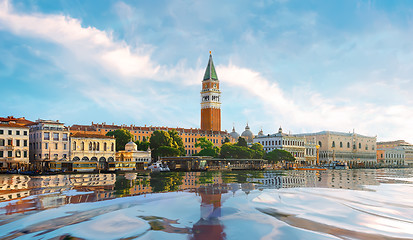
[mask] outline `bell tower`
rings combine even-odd
[[[204,130],[221,131],[221,115],[220,104],[221,106],[220,97],[221,93],[219,89],[219,81],[215,69],[212,58],[211,51],[210,52],[209,61],[204,75],[202,83],[201,100],[201,129]]]

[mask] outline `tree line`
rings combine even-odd
[[[270,163],[275,163],[281,161],[295,161],[295,158],[288,151],[277,149],[267,153],[265,151],[260,143],[255,143],[249,146],[244,138],[240,137],[236,143],[231,143],[229,139],[225,138],[224,142],[220,148],[216,146],[206,138],[203,137],[196,140],[195,147],[202,149],[193,156],[209,156],[215,158],[249,159],[266,159]],[[176,130],[163,131],[161,130],[154,131],[149,139],[143,138],[142,141],[134,141],[137,146],[137,149],[141,151],[151,150],[152,158],[156,159],[159,157],[165,157],[186,156],[186,151],[183,141]],[[125,146],[128,142],[133,141],[133,136],[127,129],[120,129],[106,133],[107,136],[114,136],[116,139],[116,151],[120,151],[125,150]]]

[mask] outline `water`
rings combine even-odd
[[[79,174],[44,176],[0,175],[0,238],[5,239],[217,239],[413,239],[413,169],[380,169],[378,170],[333,170],[324,172],[310,171],[269,171],[207,172],[141,174],[132,173],[118,174]]]

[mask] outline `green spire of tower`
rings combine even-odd
[[[209,60],[204,76],[203,80],[210,80],[208,79],[214,80],[218,80],[218,79],[213,62],[212,57],[211,51],[210,50],[210,55]]]

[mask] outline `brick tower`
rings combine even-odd
[[[211,51],[210,53],[209,60],[204,76],[202,83],[201,100],[201,129],[204,130],[221,131],[221,113],[220,104],[221,106],[220,97],[221,93],[219,89],[219,81],[215,69],[212,58]]]

